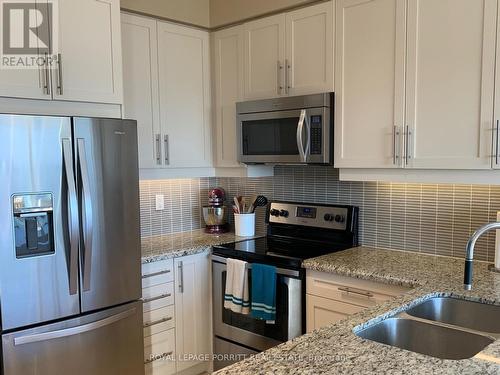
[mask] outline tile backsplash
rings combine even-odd
[[[352,204],[360,207],[360,241],[364,245],[460,257],[464,256],[466,243],[469,236],[480,225],[496,219],[496,214],[500,209],[500,185],[409,184],[376,182],[353,182],[339,181],[338,170],[330,167],[312,166],[276,166],[274,177],[256,178],[207,178],[153,181],[141,181],[141,236],[165,234],[202,228],[204,225],[200,207],[206,204],[208,188],[222,185],[230,198],[235,195],[263,194],[271,199],[336,204]],[[475,259],[492,261],[494,257],[495,233],[491,232],[482,237],[476,245]],[[165,211],[155,211],[155,194],[165,194]],[[265,209],[259,209],[257,216],[257,232],[265,231],[264,217]]]

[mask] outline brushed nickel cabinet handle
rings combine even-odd
[[[374,296],[371,292],[355,288],[347,287],[338,287],[338,290],[348,293],[356,294],[364,296],[370,298]]]
[[[153,326],[159,324],[169,321],[173,319],[173,317],[166,317],[155,321],[147,322],[144,323],[144,326],[145,328]]]
[[[164,148],[165,164],[168,165],[170,164],[169,157],[169,135],[164,135]]]
[[[59,95],[63,95],[63,81],[62,62],[62,56],[60,52],[58,55],[57,63],[58,69],[57,79],[57,88]]]
[[[277,64],[277,94],[280,95],[282,94],[283,87],[281,83],[281,76],[283,67],[278,59]]]
[[[44,86],[43,84],[44,93],[47,95],[51,95],[50,75],[49,65],[48,67],[49,62],[48,53],[46,53],[44,54],[45,58],[44,65],[44,70],[43,74],[44,78]]]
[[[399,159],[400,161],[400,157],[399,153],[400,149],[399,144],[400,135],[400,131],[398,126],[394,125],[393,128],[393,137],[392,141],[393,153],[393,164],[397,166],[400,164]]]
[[[157,360],[164,359],[162,358],[168,357],[173,354],[173,351],[169,351],[171,352],[165,352],[158,356],[153,356],[152,358],[148,359],[146,359],[144,363],[147,364],[151,363]]]
[[[166,270],[164,270],[148,274],[146,274],[142,275],[142,279],[143,279],[160,275],[169,273],[172,271],[168,269]]]
[[[291,88],[289,80],[290,79],[289,75],[291,67],[287,58],[285,61],[285,92],[288,96],[289,92],[290,88]]]
[[[409,161],[412,157],[411,152],[412,142],[412,138],[413,136],[411,128],[407,125],[406,126],[406,142],[405,147],[406,151],[405,154],[406,165],[409,165]]]
[[[171,297],[171,293],[165,293],[167,294],[162,294],[158,296],[151,297],[149,298],[143,299],[143,303],[147,303],[158,300],[164,298],[166,298]]]
[[[161,151],[160,138],[160,134],[156,134],[155,137],[156,158],[156,161],[157,165],[161,165]]]
[[[496,145],[495,160],[495,164],[498,165],[499,165],[499,161],[500,157],[499,155],[500,151],[500,144],[499,142],[500,138],[499,134],[500,130],[500,120],[497,119],[496,124]]]
[[[182,293],[184,292],[183,279],[183,263],[181,260],[178,265],[179,275],[179,284],[178,289],[179,287],[179,292]]]

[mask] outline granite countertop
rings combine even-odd
[[[217,235],[205,233],[203,229],[200,229],[192,231],[175,233],[174,234],[150,236],[141,238],[142,263],[152,262],[172,258],[200,253],[206,250],[212,246],[253,238],[262,237],[258,234],[253,237],[238,237],[232,232]]]
[[[391,284],[414,287],[409,292],[401,296],[353,315],[339,322],[302,336],[219,371],[218,374],[419,374],[500,374],[500,340],[495,341],[481,352],[482,357],[489,356],[490,360],[476,358],[461,360],[443,360],[362,339],[353,334],[353,328],[367,326],[395,314],[424,299],[434,296],[452,295],[456,297],[489,303],[500,304],[500,274],[487,271],[488,262],[475,262],[474,268],[473,289],[467,292],[463,290],[463,271],[464,263],[461,259],[363,247],[359,247],[304,261],[305,268]]]

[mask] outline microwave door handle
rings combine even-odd
[[[306,130],[307,138],[305,150],[304,155],[305,153],[305,160],[303,161],[308,161],[310,155],[311,149],[310,150],[311,140],[311,127],[310,123],[306,110],[302,110],[304,111],[304,121],[306,126]]]
[[[297,140],[297,144],[299,152],[301,159],[302,163],[306,161],[306,157],[303,142],[303,131],[304,123],[306,116],[306,111],[307,110],[303,109],[300,114],[299,120],[297,128],[297,132],[296,136]]]

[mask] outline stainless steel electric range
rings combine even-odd
[[[305,333],[305,271],[302,267],[302,262],[307,259],[358,246],[358,208],[353,206],[272,201],[267,208],[266,220],[268,224],[266,237],[244,240],[214,247],[212,257],[213,302],[215,369],[219,369],[244,358],[248,355],[255,354]],[[236,313],[224,308],[224,298],[227,258],[239,259],[250,263],[250,278],[251,276],[251,263],[259,263],[277,266],[276,324],[270,324],[247,315]]]

